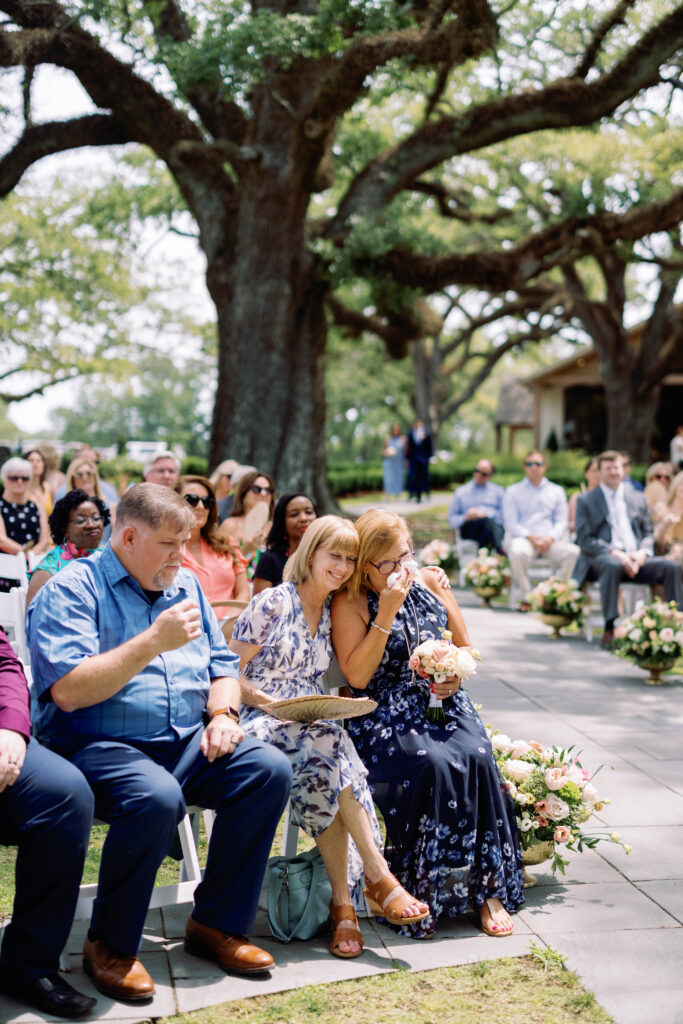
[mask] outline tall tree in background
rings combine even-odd
[[[227,454],[274,472],[280,485],[312,492],[326,504],[323,364],[327,326],[325,304],[354,279],[372,276],[372,302],[389,317],[388,342],[394,351],[420,332],[405,289],[430,293],[452,283],[513,288],[557,262],[578,230],[589,231],[600,216],[559,221],[513,245],[492,248],[485,237],[474,251],[449,255],[449,238],[430,226],[434,182],[424,175],[508,138],[607,119],[634,97],[675,74],[671,64],[683,42],[683,6],[670,0],[624,0],[596,11],[571,0],[517,0],[497,8],[483,0],[418,0],[410,5],[377,0],[201,0],[185,6],[178,0],[100,0],[62,4],[49,0],[0,0],[7,20],[0,31],[0,61],[15,92],[13,113],[24,119],[0,164],[0,194],[9,194],[33,162],[78,147],[143,143],[166,164],[196,222],[218,323],[218,380],[210,456],[212,463]],[[50,123],[36,123],[31,86],[45,63],[70,70],[97,108],[91,114]],[[616,215],[607,234],[611,240],[633,237],[633,223]],[[457,197],[463,208],[477,202],[475,192]],[[671,211],[664,211],[661,226],[672,227]]]

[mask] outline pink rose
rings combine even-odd
[[[433,648],[433,655],[437,660],[441,660],[448,655],[451,645],[445,642],[436,642]]]
[[[571,829],[566,825],[560,825],[555,828],[553,835],[554,841],[558,843],[567,843],[571,838]]]
[[[416,653],[412,653],[409,659],[408,664],[411,670],[417,671],[420,666],[420,657]]]
[[[547,814],[549,818],[558,821],[568,816],[570,810],[569,805],[555,794],[550,794],[547,799]]]

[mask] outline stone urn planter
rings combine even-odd
[[[573,621],[571,617],[564,615],[547,613],[543,612],[540,617],[544,623],[552,627],[553,631],[550,638],[557,639],[561,637],[561,629],[570,625]]]
[[[484,586],[478,587],[474,586],[474,591],[477,596],[481,597],[486,607],[490,606],[492,598],[498,596],[501,592],[501,588],[492,586]]]
[[[670,671],[673,667],[675,663],[675,659],[658,664],[654,664],[645,660],[637,660],[638,667],[649,673],[643,681],[649,685],[663,685],[666,681],[660,678],[662,674]]]
[[[527,849],[522,850],[523,873],[524,881],[524,887],[533,887],[537,885],[538,881],[537,877],[527,871],[527,867],[539,864],[551,859],[554,855],[555,848],[552,840],[535,844]]]

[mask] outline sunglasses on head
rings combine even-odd
[[[209,509],[213,507],[214,503],[214,498],[210,494],[204,497],[191,493],[184,495],[184,499],[192,508],[196,508],[201,503],[205,509]]]
[[[255,484],[250,487],[251,492],[257,495],[262,494],[272,495],[274,492],[273,488],[269,486],[261,486]]]
[[[541,467],[544,465],[544,461],[532,460],[528,460],[530,461],[525,461],[524,465],[527,467],[534,467],[532,466]]]
[[[29,482],[31,478],[29,476],[19,475],[11,475],[7,477],[8,481],[15,482]]]

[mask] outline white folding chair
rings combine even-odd
[[[647,602],[651,599],[651,589],[647,584],[631,582],[621,582],[619,586],[619,597],[620,617],[629,617],[635,609],[636,603],[640,600]],[[602,631],[604,624],[602,613],[599,585],[595,582],[588,582],[585,588],[590,604],[589,610],[585,617],[584,624],[584,636],[588,643],[592,642],[594,629],[598,628]]]
[[[13,589],[8,593],[0,593],[0,624],[7,634],[9,641],[15,652],[27,669],[30,661],[25,629],[25,591],[18,587]]]
[[[558,571],[549,560],[542,558],[535,558],[532,562],[528,572],[529,577],[532,587],[554,574]],[[509,606],[511,609],[515,608],[518,602],[526,598],[526,595],[522,594],[514,579],[511,578],[509,600]]]
[[[17,581],[16,586],[20,589],[24,591],[28,589],[27,564],[26,554],[22,551],[20,551],[15,554],[9,554],[4,552],[0,552],[0,578],[3,578]]]

